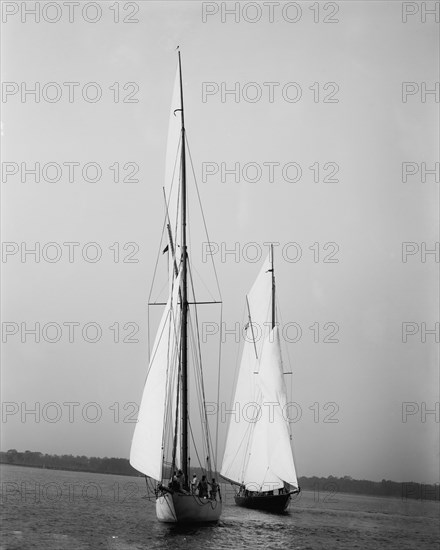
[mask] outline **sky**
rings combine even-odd
[[[186,129],[221,288],[223,320],[228,331],[243,321],[244,301],[267,253],[266,242],[275,242],[277,294],[284,326],[284,357],[292,398],[301,413],[291,427],[298,475],[349,475],[355,478],[433,483],[439,482],[438,249],[438,80],[438,16],[423,12],[421,4],[393,2],[246,3],[233,15],[234,2],[84,2],[71,14],[63,3],[36,3],[39,22],[17,2],[3,2],[2,65],[2,424],[1,447],[61,454],[128,457],[133,428],[133,403],[139,403],[148,363],[148,318],[152,334],[160,314],[147,308],[163,224],[163,192],[168,125],[178,46],[182,52]],[[221,350],[220,405],[229,409],[240,343],[228,332]],[[209,290],[215,290],[200,219],[196,212],[191,241],[191,256]],[[207,336],[204,371],[208,402],[217,401],[217,347]],[[228,414],[219,421],[218,456],[222,458]],[[203,316],[204,323],[219,323],[219,305]],[[157,280],[151,296],[158,298],[163,281]],[[30,173],[36,162],[39,181]],[[39,339],[27,331],[36,326]]]

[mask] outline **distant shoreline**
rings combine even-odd
[[[122,474],[106,473],[93,471],[77,470],[62,468],[46,468],[37,466],[18,464],[11,464],[3,462],[0,462],[0,468],[5,465],[10,466],[32,468],[45,470],[58,471],[62,472],[67,471],[89,474],[118,475],[129,477],[136,477],[143,478],[144,474]],[[397,499],[402,500],[402,497],[397,495],[389,495],[371,494],[357,493],[345,491],[339,491],[334,494],[334,496],[341,495],[363,497],[367,496],[370,498],[384,499],[383,498]],[[314,492],[314,488],[303,488],[302,491],[310,493]],[[231,482],[221,479],[218,483],[227,485]],[[432,502],[440,502],[440,499],[423,499]],[[408,497],[413,501],[418,499]],[[330,495],[329,491],[327,494]]]
[[[0,461],[0,467],[5,465],[10,466],[41,469],[60,471],[69,471],[83,473],[91,473],[109,475],[120,475],[128,477],[144,477],[143,474],[137,473],[123,473],[103,472],[99,472],[95,470],[85,470],[76,468],[58,467],[47,466],[39,465],[25,464],[13,463],[9,463],[4,461]]]
[[[397,482],[384,479],[380,482],[352,479],[349,475],[339,478],[334,476],[322,477],[313,476],[311,477],[299,477],[299,484],[301,489],[316,492],[329,498],[339,493],[382,497],[387,496],[415,500],[421,500],[440,501],[440,484],[425,484],[413,482]],[[0,464],[52,470],[102,474],[120,475],[128,477],[143,477],[143,475],[136,471],[129,463],[128,459],[116,458],[106,458],[66,455],[59,456],[30,451],[19,452],[13,448],[6,452],[0,452]],[[203,471],[199,468],[192,468],[191,472],[200,475]]]

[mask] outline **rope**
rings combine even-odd
[[[208,232],[207,227],[206,221],[202,205],[198,186],[191,154],[189,145],[186,134],[185,132],[185,139],[193,175],[199,203],[202,215],[206,236],[209,244],[211,243]],[[212,255],[210,255],[213,268],[215,276],[217,287],[218,292],[221,300],[222,300],[220,288],[217,273]]]
[[[195,319],[195,323],[197,335],[197,347],[199,364],[199,368],[198,372],[199,376],[200,386],[202,401],[202,413],[205,419],[205,434],[207,445],[208,456],[210,456],[210,452],[209,445],[210,437],[209,428],[206,410],[206,402],[204,386],[203,373],[200,340],[198,317],[197,306],[198,305],[194,305]],[[194,301],[196,301],[192,273],[192,267],[189,263],[189,270],[191,286],[194,298]],[[208,468],[211,475],[212,473],[210,465],[208,460]]]
[[[288,360],[289,370],[292,374],[290,377],[290,396],[288,396],[291,400],[293,397],[293,371],[291,361],[287,344],[285,344],[285,348]],[[279,317],[280,317],[281,325],[284,326],[284,323],[281,312],[281,309],[278,302],[278,297],[277,300],[277,309]],[[291,423],[289,421],[288,424],[288,428],[291,441],[293,436],[293,435]]]
[[[217,471],[218,446],[219,419],[219,413],[218,409],[220,402],[220,390],[221,368],[221,361],[222,339],[222,324],[223,308],[223,304],[221,304],[220,309],[220,328],[219,349],[219,353],[218,355],[219,359],[218,363],[217,386],[217,413],[216,424],[215,447],[214,459],[215,470]]]

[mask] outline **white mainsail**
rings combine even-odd
[[[291,448],[286,409],[287,395],[284,378],[278,327],[271,329],[272,265],[268,256],[247,298],[251,324],[247,328],[245,341],[234,398],[234,408],[240,415],[238,420],[231,415],[221,473],[226,478],[237,483],[244,484],[247,489],[254,491],[267,491],[283,487],[285,481],[296,488],[298,484]]]
[[[130,464],[139,471],[159,481],[162,481],[163,453],[163,440],[165,428],[167,406],[170,402],[170,407],[175,407],[175,403],[169,401],[176,398],[178,374],[177,376],[179,351],[178,347],[179,315],[178,303],[180,279],[180,275],[175,279],[173,291],[169,298],[161,319],[154,344],[148,372],[132,441],[130,456]]]

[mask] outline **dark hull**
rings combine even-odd
[[[265,496],[261,495],[251,496],[235,496],[235,503],[239,506],[252,509],[256,509],[276,513],[281,513],[285,511],[290,501],[290,494],[284,494],[280,495],[275,495]]]

